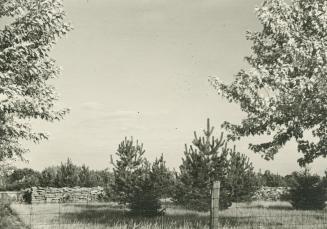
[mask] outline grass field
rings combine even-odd
[[[165,228],[170,229],[209,229],[209,214],[186,210],[175,207],[168,208],[165,216],[152,218],[134,217],[129,216],[126,210],[110,204],[102,203],[97,204],[46,204],[34,205],[12,204],[12,208],[26,225],[30,225],[34,228],[43,228],[48,229],[52,228],[71,229],[83,228],[92,229],[102,229],[106,228],[121,229],[161,229]],[[234,204],[230,209],[220,212],[220,220],[221,228],[250,229],[250,228],[279,229],[323,229],[327,228],[327,211],[303,211],[293,210],[289,204],[284,202],[256,202],[248,204]]]

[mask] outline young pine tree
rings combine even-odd
[[[116,154],[118,158],[114,167],[114,182],[112,185],[112,189],[116,198],[120,203],[125,204],[130,208],[132,214],[137,214],[145,216],[153,216],[159,214],[161,208],[160,199],[167,192],[167,186],[169,186],[170,178],[169,179],[170,174],[167,168],[166,168],[164,160],[162,156],[151,165],[143,156],[144,152],[143,145],[138,143],[139,142],[134,143],[133,139],[129,140],[127,138],[122,142],[120,144]]]
[[[325,208],[327,199],[327,184],[317,175],[312,175],[308,169],[306,169],[302,172],[293,174],[295,181],[291,188],[289,196],[289,200],[292,205],[295,209],[310,210],[321,210]]]
[[[218,180],[222,182],[222,187],[225,187],[226,178],[228,170],[228,162],[227,158],[228,154],[228,149],[223,139],[223,133],[218,140],[213,135],[214,128],[210,126],[209,118],[207,124],[207,129],[203,131],[205,136],[201,137],[198,137],[196,131],[194,134],[193,146],[189,146],[185,145],[184,157],[182,160],[182,164],[180,167],[180,173],[178,176],[177,190],[174,197],[177,203],[182,205],[188,208],[205,211],[210,209],[210,198],[211,194],[210,192],[213,181]],[[222,208],[226,208],[232,204],[227,194],[224,189],[221,193],[222,198],[220,198],[220,205]]]
[[[154,188],[156,191],[160,196],[160,198],[167,198],[171,197],[173,192],[174,192],[174,184],[175,186],[174,174],[166,167],[166,163],[163,157],[163,155],[162,155],[154,161],[151,167],[150,176],[151,174],[151,181],[154,185]]]
[[[255,190],[256,191],[259,186],[258,180],[254,171],[254,168],[248,157],[243,154],[235,151],[235,146],[233,150],[230,154],[229,161],[229,165],[227,179],[227,186],[230,191],[231,198],[233,202],[246,201],[250,200],[250,199]]]
[[[112,188],[115,194],[115,197],[118,202],[122,204],[127,204],[130,202],[131,196],[137,181],[137,177],[141,176],[143,172],[142,167],[145,162],[143,155],[145,152],[143,149],[143,144],[139,144],[138,141],[134,143],[133,139],[128,139],[126,138],[119,144],[116,155],[119,157],[114,166],[114,183],[112,184]]]
[[[57,188],[58,187],[73,187],[79,185],[79,168],[75,165],[73,163],[71,159],[69,158],[68,158],[66,163],[61,163],[61,164],[57,172],[56,181]]]
[[[200,137],[194,132],[193,146],[189,146],[185,145],[185,149],[184,156],[178,177],[177,188],[174,198],[177,203],[183,205],[184,207],[203,211],[209,211],[211,202],[211,189],[214,181],[220,181],[221,184],[219,204],[221,209],[227,208],[232,205],[232,201],[238,198],[245,199],[255,188],[254,174],[252,165],[245,156],[235,151],[235,147],[232,149],[228,147],[222,133],[219,139],[213,135],[214,127],[211,128],[209,118],[207,121],[207,129],[203,131],[204,136]]]

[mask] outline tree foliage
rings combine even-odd
[[[255,189],[256,183],[252,165],[249,161],[247,157],[235,151],[235,148],[229,148],[222,134],[218,139],[213,134],[214,128],[210,126],[209,118],[207,124],[207,129],[203,131],[205,136],[199,138],[195,131],[194,136],[193,145],[189,146],[185,145],[184,156],[178,177],[177,188],[174,198],[176,202],[188,208],[204,211],[210,210],[211,196],[211,189],[214,181],[221,181],[220,200],[220,208],[224,209],[231,206],[232,201],[237,199],[241,200],[246,198]]]
[[[267,170],[265,170],[262,174],[260,170],[258,174],[257,173],[257,178],[261,186],[274,187],[284,187],[289,186],[289,185],[292,181],[292,175],[289,175],[284,177],[278,174],[272,173],[271,171]]]
[[[324,209],[326,205],[325,203],[327,200],[327,183],[317,175],[312,175],[307,168],[304,172],[296,173],[292,174],[294,175],[295,182],[291,188],[289,196],[289,200],[295,209],[311,210]]]
[[[70,26],[65,23],[65,15],[61,0],[4,0],[0,2],[0,17],[10,18],[10,24],[5,26],[0,32],[0,140],[0,161],[6,159],[21,158],[26,149],[20,144],[20,140],[30,140],[37,142],[47,138],[47,134],[43,132],[36,132],[32,130],[30,123],[32,119],[42,119],[48,121],[60,120],[67,113],[67,109],[59,109],[55,108],[55,102],[57,98],[54,87],[49,84],[49,80],[58,77],[60,71],[56,65],[54,60],[50,58],[49,53],[58,38],[60,38],[70,30]]]
[[[57,184],[58,181],[57,176],[59,168],[58,166],[50,166],[52,167],[48,167],[43,170],[42,169],[41,176],[40,186],[45,187],[55,187],[59,186]]]
[[[126,138],[120,143],[116,155],[119,157],[115,164],[114,173],[114,181],[112,188],[117,199],[120,203],[128,205],[128,206],[133,214],[138,214],[146,216],[151,216],[159,214],[161,207],[160,198],[166,197],[169,192],[172,183],[171,174],[165,165],[165,162],[162,156],[156,160],[153,164],[147,161],[144,157],[145,150],[143,149],[143,145]]]
[[[72,187],[77,186],[80,182],[79,176],[80,172],[79,168],[75,165],[72,163],[71,159],[68,158],[66,162],[67,163],[61,163],[56,175],[56,182],[58,187]]]
[[[143,148],[143,144],[139,144],[138,142],[134,143],[133,139],[129,140],[130,139],[125,138],[125,140],[120,143],[118,147],[116,155],[119,157],[115,164],[114,173],[114,177],[115,181],[112,187],[118,202],[124,204],[128,203],[130,199],[130,195],[136,185],[137,178],[142,176],[143,168],[145,161],[143,157],[144,152]]]
[[[229,153],[228,164],[229,164],[228,169],[226,185],[228,190],[230,194],[230,197],[233,202],[239,202],[246,201],[250,200],[254,192],[258,187],[259,183],[255,175],[254,168],[252,164],[247,156],[238,152],[234,149]]]
[[[8,190],[20,190],[28,188],[34,186],[39,186],[40,184],[40,174],[39,172],[29,168],[23,168],[21,169],[16,169],[7,177],[6,181],[6,185],[5,189]]]
[[[296,139],[298,150],[304,155],[297,161],[303,166],[321,156],[327,156],[327,121],[326,117],[327,109],[327,67],[327,2],[322,0],[293,0],[289,2],[282,0],[265,0],[261,7],[257,9],[257,16],[263,28],[260,32],[249,32],[246,38],[252,42],[252,54],[246,58],[249,68],[240,70],[235,79],[230,85],[223,84],[218,78],[211,78],[210,81],[220,94],[231,102],[238,103],[246,116],[239,125],[226,122],[222,125],[230,132],[229,138],[234,140],[242,137],[254,135],[268,135],[273,137],[270,141],[257,144],[250,144],[250,149],[257,153],[261,153],[265,159],[273,159],[274,155],[291,139]],[[310,131],[317,141],[311,140],[305,132]]]
[[[0,190],[6,190],[6,188],[8,181],[8,177],[12,174],[15,169],[15,167],[14,167],[9,164],[4,162],[0,162]]]
[[[75,186],[86,187],[93,187],[100,186],[104,188],[111,194],[108,198],[112,197],[112,193],[110,189],[110,185],[114,180],[112,172],[108,171],[108,169],[100,170],[93,170],[89,169],[86,165],[79,166],[74,164],[71,159],[68,158],[66,162],[58,166],[51,166],[44,169],[40,172],[36,170],[29,168],[21,168],[23,169],[16,168],[7,164],[2,163],[0,169],[0,190],[19,190],[23,189],[37,186],[44,187],[54,187],[58,188],[63,187],[71,187]]]

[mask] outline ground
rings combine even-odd
[[[52,228],[69,229],[81,228],[94,229],[102,229],[106,228],[117,229],[165,229],[209,229],[209,214],[186,210],[173,206],[168,207],[165,216],[149,218],[137,217],[131,217],[126,209],[121,208],[108,203],[98,203],[94,204],[86,203],[80,203],[78,204],[42,204],[36,205],[12,204],[12,208],[26,225],[32,225],[34,229],[40,228],[48,229]],[[220,212],[220,220],[221,228],[249,229],[253,228],[272,229],[322,229],[327,227],[327,211],[303,211],[293,210],[289,204],[285,202],[254,202],[252,203],[233,204],[230,209]]]
[[[19,218],[10,208],[8,203],[0,203],[0,228],[3,229],[22,229],[26,228]]]

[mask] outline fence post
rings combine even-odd
[[[33,206],[31,202],[30,207],[30,220],[29,218],[30,224],[30,229],[34,228],[33,227],[33,221],[32,223],[33,219]]]
[[[213,184],[211,195],[211,218],[210,229],[218,229],[219,217],[219,204],[220,186],[220,181],[215,181]]]
[[[59,211],[58,219],[58,223],[59,229],[61,228],[61,199],[59,199],[59,203],[58,207],[59,207],[58,211]]]

